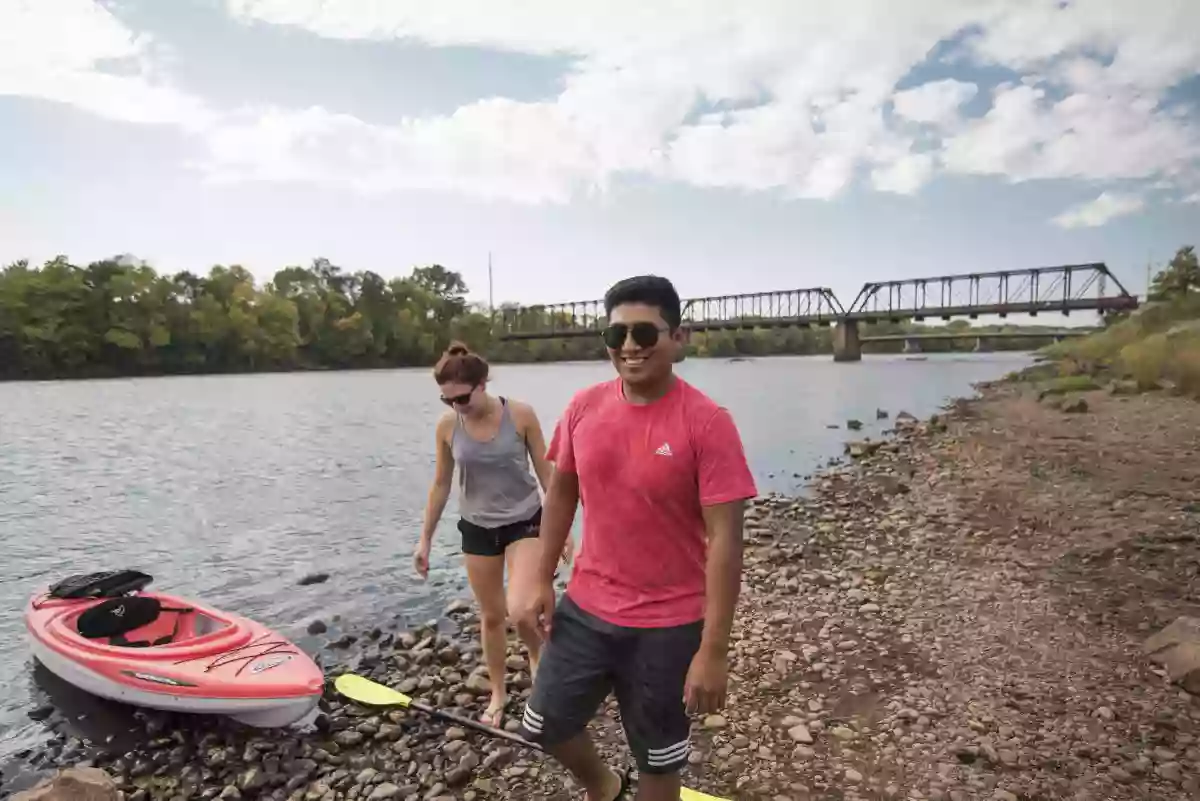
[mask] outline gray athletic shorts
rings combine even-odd
[[[703,621],[674,627],[654,628],[630,628],[612,625],[582,610],[564,594],[554,613],[550,639],[543,651],[531,697],[523,714],[521,736],[549,747],[572,738],[585,728],[611,690],[615,692],[630,749],[641,773],[673,773],[685,765],[689,754],[690,722],[683,700],[686,676],[701,639]]]

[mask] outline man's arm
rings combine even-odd
[[[578,394],[568,405],[561,418],[556,424],[545,459],[554,465],[544,500],[540,537],[544,541],[539,576],[545,584],[551,584],[573,523],[576,509],[580,499],[580,489],[576,468],[573,436],[579,401]]]
[[[577,475],[570,472],[564,472],[555,467],[550,477],[549,488],[545,495],[540,534],[542,542],[542,552],[539,576],[546,583],[552,582],[573,524],[579,497],[579,484]]]
[[[743,563],[743,518],[745,502],[741,499],[703,507],[703,514],[708,536],[708,552],[706,568],[706,608],[700,649],[709,656],[718,659],[725,659],[728,651],[730,632],[741,587]]]
[[[744,454],[739,434],[728,412],[722,408],[712,416],[700,434],[698,452],[698,488],[708,540],[706,571],[706,606],[700,646],[689,670],[684,689],[684,699],[689,712],[708,713],[723,707],[727,688],[728,652],[731,629],[741,586],[743,513],[746,499],[754,497],[757,491]]]

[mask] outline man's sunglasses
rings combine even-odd
[[[466,393],[450,397],[441,396],[441,401],[448,406],[465,405],[470,402],[471,397],[474,391],[474,387]]]
[[[635,344],[641,348],[653,347],[659,340],[661,333],[667,330],[658,326],[651,322],[642,321],[631,324],[617,323],[609,325],[602,332],[603,341],[608,348],[615,350],[621,349],[630,333]]]

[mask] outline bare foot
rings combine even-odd
[[[604,789],[604,794],[599,801],[617,801],[625,788],[625,780],[623,776],[616,771],[609,768],[609,777]],[[587,794],[586,801],[598,801]]]

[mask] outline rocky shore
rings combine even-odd
[[[1200,702],[1143,652],[1142,641],[1180,616],[1200,613],[1200,404],[1159,394],[1088,393],[1082,409],[1041,402],[1035,386],[984,386],[980,399],[957,402],[930,422],[899,415],[892,438],[848,445],[849,460],[819,474],[805,498],[764,497],[748,513],[744,593],[734,633],[729,707],[696,723],[695,749],[685,784],[729,799],[795,799],[1192,799],[1200,797]],[[254,732],[217,722],[140,713],[145,735],[130,749],[62,737],[30,760],[41,769],[80,764],[103,768],[128,799],[396,799],[581,798],[552,762],[531,751],[400,711],[381,714],[343,701],[329,689],[318,729],[307,733]],[[328,677],[351,669],[463,714],[477,716],[487,698],[476,620],[466,603],[446,610],[453,627],[366,631],[323,652]],[[508,663],[511,729],[530,685],[527,662],[513,642]],[[611,703],[593,724],[612,760],[626,758],[616,710]]]

